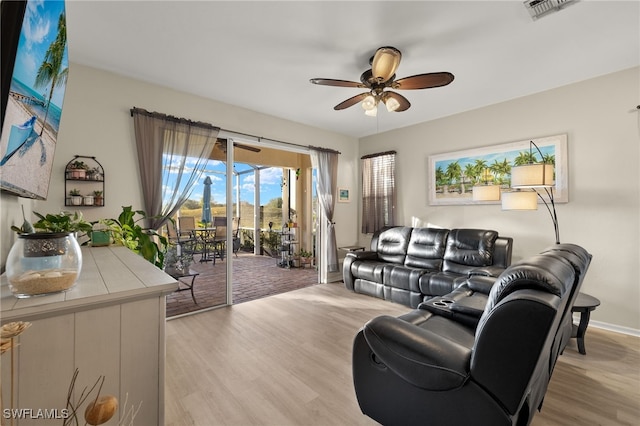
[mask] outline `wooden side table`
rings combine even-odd
[[[339,247],[339,249],[350,252],[357,251],[364,251],[366,247],[362,246],[354,245],[356,246],[347,246]]]
[[[572,308],[572,312],[580,313],[580,320],[578,325],[573,324],[573,332],[572,337],[576,337],[578,346],[579,352],[584,355],[586,354],[584,339],[590,316],[591,311],[595,310],[600,304],[600,301],[594,297],[584,293],[579,293]]]

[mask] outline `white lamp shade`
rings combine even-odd
[[[473,201],[496,201],[500,200],[500,185],[479,185],[472,187]]]
[[[377,116],[377,109],[375,106],[374,108],[365,110],[365,115],[374,117]]]
[[[400,103],[394,98],[389,96],[387,96],[384,102],[385,102],[386,107],[389,112],[392,112],[396,110],[400,107]]]
[[[553,164],[537,163],[512,167],[511,172],[511,187],[516,188],[553,187]]]
[[[370,95],[367,95],[363,100],[361,104],[363,109],[367,111],[371,110],[376,108],[377,104],[377,101],[374,96]]]
[[[502,210],[538,210],[537,195],[535,191],[511,191],[502,193]]]

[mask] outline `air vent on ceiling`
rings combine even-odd
[[[523,2],[525,6],[534,20],[539,18],[549,13],[560,10],[560,9],[568,4],[573,3],[578,0],[527,0]]]

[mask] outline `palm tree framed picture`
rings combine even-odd
[[[9,2],[2,1],[3,61],[2,97],[3,104],[0,140],[0,188],[24,197],[39,199],[47,199],[57,137],[61,119],[69,65],[68,57],[65,1],[18,0]],[[4,49],[5,35],[11,44],[11,49]]]
[[[445,153],[429,156],[428,165],[428,199],[430,205],[499,204],[500,200],[492,201],[474,201],[472,197],[472,189],[474,185],[491,184],[500,186],[500,191],[509,191],[511,184],[511,167],[533,163],[545,163],[554,165],[553,187],[555,202],[568,202],[567,141],[567,134],[556,135],[466,150]],[[541,150],[532,149],[531,141]]]

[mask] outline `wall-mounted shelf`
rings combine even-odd
[[[78,207],[100,207],[104,206],[105,173],[101,164],[95,157],[91,156],[74,155],[73,159],[69,161],[65,167],[65,206]],[[77,190],[78,195],[71,195],[72,190],[75,194]]]

